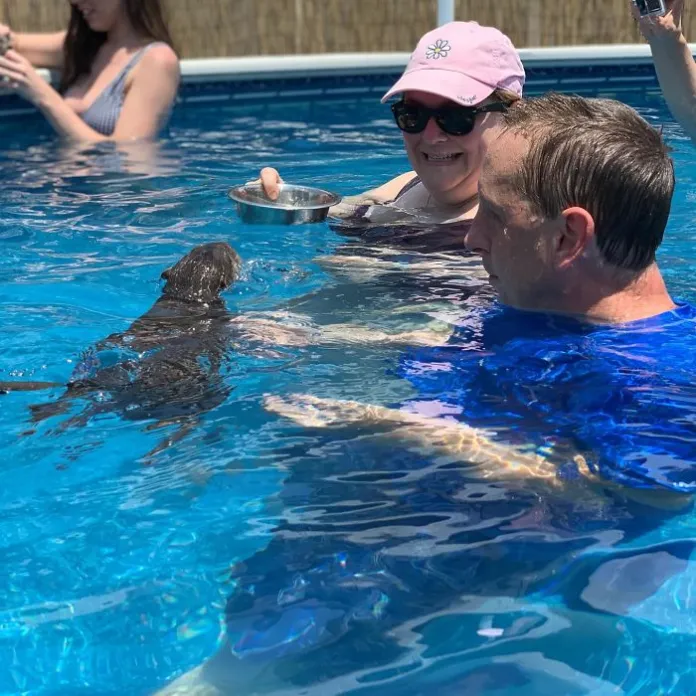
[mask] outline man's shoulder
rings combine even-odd
[[[696,305],[686,302],[677,302],[673,309],[645,319],[607,329],[607,340],[614,334],[618,343],[629,341],[649,348],[659,348],[667,344],[678,343],[693,344],[696,340]]]

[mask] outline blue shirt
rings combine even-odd
[[[415,386],[419,395],[401,408],[427,415],[455,419],[473,426],[495,429],[510,444],[533,444],[539,448],[567,444],[586,455],[592,471],[607,479],[637,488],[664,488],[684,493],[696,493],[696,307],[681,303],[675,310],[644,320],[618,325],[593,325],[571,318],[516,310],[498,305],[469,315],[445,347],[414,350],[402,358],[398,372]],[[578,475],[571,463],[561,467],[560,475]]]

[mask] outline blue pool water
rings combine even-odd
[[[332,435],[294,427],[263,410],[262,395],[303,392],[386,404],[409,398],[414,392],[397,371],[402,349],[336,342],[319,346],[245,347],[224,370],[229,396],[193,432],[150,460],[146,455],[176,428],[154,429],[103,410],[73,425],[65,415],[31,424],[29,406],[56,398],[60,391],[0,396],[0,577],[0,694],[149,694],[216,654],[231,633],[241,662],[218,659],[210,673],[235,673],[236,693],[499,694],[691,694],[694,690],[693,512],[662,515],[631,507],[570,500],[561,493],[482,481],[455,467],[428,468],[436,460],[356,431]],[[443,319],[488,303],[486,291],[455,261],[409,273],[403,253],[391,267],[365,273],[344,264],[332,269],[319,261],[346,244],[326,225],[286,228],[243,226],[225,196],[230,185],[252,178],[262,165],[276,164],[288,181],[312,183],[347,193],[368,189],[408,166],[387,109],[373,97],[180,108],[173,121],[169,138],[152,150],[74,149],[57,143],[39,118],[7,119],[0,125],[0,317],[2,328],[1,379],[66,381],[88,348],[145,312],[159,295],[161,271],[197,243],[227,239],[244,259],[243,277],[225,296],[233,314],[288,309],[317,324],[352,321],[387,330],[416,329],[434,316]],[[696,152],[671,121],[655,91],[634,90],[619,96],[661,125],[674,148],[680,185],[660,261],[673,294],[696,302],[693,208],[696,191]],[[233,599],[242,584],[268,611],[249,618]],[[324,643],[327,629],[337,623],[351,627],[350,642]]]

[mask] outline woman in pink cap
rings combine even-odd
[[[372,226],[398,225],[398,234],[389,236],[389,242],[400,241],[419,244],[425,250],[461,249],[463,236],[470,221],[476,215],[478,178],[486,148],[486,135],[499,123],[499,114],[521,98],[525,75],[521,61],[510,39],[495,28],[481,26],[475,22],[452,22],[428,33],[421,38],[402,76],[383,98],[383,103],[396,95],[401,98],[392,105],[395,122],[403,133],[404,143],[413,170],[361,195],[347,198],[331,210],[331,216],[348,219],[340,231],[362,234]],[[266,168],[261,171],[261,181],[269,198],[276,199],[281,178],[275,169]]]

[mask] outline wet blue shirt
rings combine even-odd
[[[664,488],[687,493],[696,493],[696,307],[681,303],[675,310],[647,319],[619,325],[590,325],[571,318],[522,311],[500,306],[469,315],[445,347],[414,350],[402,358],[399,372],[417,388],[418,396],[402,406],[407,410],[498,430],[500,438],[515,444],[532,444],[541,447],[564,443],[591,455],[587,461],[593,471],[607,479],[637,488]],[[561,475],[576,475],[571,465],[561,468]]]
[[[235,675],[277,674],[287,692],[351,690],[355,693],[553,693],[554,688],[535,690],[525,661],[507,682],[499,662],[481,681],[480,664],[519,647],[606,678],[606,660],[586,657],[587,616],[597,617],[598,648],[619,664],[638,652],[650,663],[654,642],[684,638],[673,626],[652,633],[645,616],[666,616],[670,605],[684,607],[674,598],[651,604],[651,597],[667,577],[681,572],[694,554],[695,542],[656,530],[677,511],[649,506],[623,495],[569,495],[563,486],[526,487],[524,479],[484,483],[459,462],[435,461],[416,448],[401,449],[390,439],[365,438],[366,428],[357,426],[353,437],[310,439],[306,447],[289,444],[282,455],[292,464],[276,501],[275,533],[267,548],[233,568],[234,588],[226,607],[228,665]],[[497,439],[515,444],[554,445],[558,453],[564,442],[586,454],[598,473],[623,485],[693,491],[696,487],[696,389],[693,385],[696,309],[686,305],[652,319],[611,327],[491,306],[470,311],[447,347],[412,350],[398,366],[419,394],[400,407],[495,430]],[[558,637],[577,617],[581,617],[576,640],[568,649]],[[483,632],[494,623],[505,633],[497,647]],[[563,476],[578,474],[559,456]],[[473,676],[469,683],[452,668],[455,663]],[[687,535],[691,517],[679,519]],[[684,647],[676,641],[669,649],[679,651]]]

